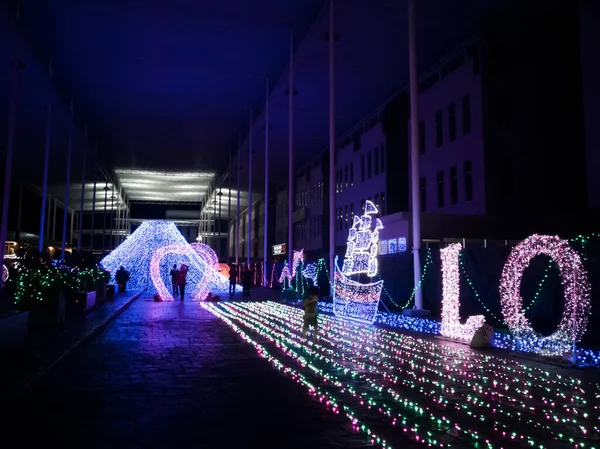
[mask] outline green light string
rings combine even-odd
[[[384,283],[383,290],[388,298],[394,305],[402,310],[408,308],[410,304],[414,299],[416,292],[422,285],[425,279],[425,275],[427,274],[429,266],[433,263],[431,248],[427,248],[426,259],[424,267],[422,272],[421,277],[416,287],[414,287],[410,296],[406,303],[401,307],[395,302],[387,289]],[[380,274],[378,274],[378,279],[381,280]]]
[[[459,254],[459,265],[467,283],[471,289],[476,299],[488,314],[504,325],[507,323],[502,319],[498,318],[485,304],[481,299],[481,297],[474,284],[470,278],[464,265],[463,260],[464,255],[462,250]],[[527,313],[534,308],[541,298],[542,291],[548,277],[549,270],[554,265],[554,260],[550,259],[542,277],[537,287],[532,301],[523,309],[523,313]],[[581,251],[585,251],[585,246],[591,239],[600,237],[600,234],[593,233],[588,236],[580,235],[570,239],[568,241],[581,243]],[[587,258],[584,254],[583,260],[587,260]]]

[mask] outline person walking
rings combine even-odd
[[[172,282],[173,296],[174,298],[178,296],[178,285],[177,280],[179,269],[178,271],[177,266],[175,263],[170,273]]]
[[[229,291],[230,297],[233,297],[235,293],[235,289],[237,282],[237,273],[238,269],[237,265],[233,264],[232,265],[230,269],[229,280]]]
[[[129,280],[130,280],[130,276],[123,266],[122,265],[116,273],[115,278],[116,282],[118,285],[118,290],[121,294],[122,293],[126,292],[126,285]]]
[[[185,291],[185,286],[187,281],[186,279],[189,267],[183,263],[177,273],[177,284],[179,288],[179,292],[180,300],[184,301]]]

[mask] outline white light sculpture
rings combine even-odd
[[[500,296],[503,316],[510,330],[516,337],[520,345],[524,346],[526,350],[542,353],[560,354],[569,350],[574,342],[580,341],[586,330],[591,307],[590,302],[590,286],[587,274],[579,255],[568,243],[557,236],[537,235],[532,235],[513,248],[504,266],[500,283]],[[565,298],[564,313],[556,331],[548,336],[542,336],[533,329],[524,312],[520,290],[523,273],[533,258],[542,254],[548,256],[555,262],[561,275]]]
[[[365,210],[363,216],[353,216],[353,225],[349,232],[347,243],[347,249],[342,270],[339,270],[336,256],[335,263],[333,309],[336,316],[373,323],[376,317],[381,293],[383,286],[383,281],[363,284],[352,280],[347,276],[363,273],[370,277],[377,275],[377,253],[379,237],[379,229],[383,228],[381,221],[376,218],[373,230],[371,215],[377,214],[377,207],[370,201],[366,201]]]
[[[470,316],[463,325],[460,321],[460,316],[459,312],[460,304],[459,254],[462,249],[462,245],[459,242],[442,249],[440,253],[442,264],[443,288],[442,311],[441,335],[451,338],[466,341],[470,341],[475,331],[481,327],[485,322],[485,317],[482,315]]]

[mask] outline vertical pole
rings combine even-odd
[[[42,254],[44,245],[44,236],[46,216],[47,200],[47,189],[48,179],[49,161],[51,137],[52,117],[52,108],[51,97],[50,94],[47,107],[45,141],[44,168],[42,187],[41,209],[40,218],[40,226],[38,248],[40,255]]]
[[[67,224],[68,214],[69,194],[70,188],[71,166],[73,139],[73,130],[74,126],[72,122],[69,125],[68,145],[67,154],[66,183],[63,217],[63,224],[61,244],[61,259],[66,261],[65,254],[67,239]],[[71,122],[73,119],[73,103],[71,100],[70,110],[71,108]]]
[[[15,239],[18,243],[21,239],[22,221],[23,199],[23,185],[21,182],[19,185],[18,203],[17,216],[17,218],[16,239]]]
[[[335,168],[335,152],[336,148],[335,139],[335,46],[334,13],[334,1],[330,0],[329,9],[329,90],[330,97],[329,100],[329,196],[329,248],[330,270],[330,286],[332,298],[334,294],[333,290],[334,286],[335,272],[335,251],[336,247],[335,234],[335,210],[335,192],[334,188]]]
[[[229,162],[228,185],[228,209],[227,232],[227,263],[231,262],[230,261],[231,255],[231,247],[230,249],[231,243],[230,231],[231,221],[231,178],[232,178],[231,174],[232,168],[232,151],[230,148],[229,158]]]
[[[11,85],[8,128],[6,151],[6,159],[2,211],[0,231],[0,259],[4,261],[5,250],[7,230],[12,170],[14,150],[15,133],[16,129],[18,76],[19,64],[18,60],[11,62],[11,74],[12,76]],[[4,283],[0,276],[0,289]]]
[[[94,250],[95,238],[95,220],[96,210],[95,212],[96,204],[97,183],[95,182],[94,182],[93,187],[92,210],[91,220],[90,241],[90,250]]]
[[[69,245],[71,248],[71,255],[73,252],[73,238],[75,219],[75,209],[71,209],[70,229],[69,238]]]
[[[289,74],[289,143],[288,141],[289,146],[288,150],[289,154],[288,159],[288,263],[291,268],[292,264],[293,240],[293,212],[294,208],[293,199],[293,187],[294,183],[293,170],[293,128],[294,88],[294,68],[293,64],[294,60],[294,50],[293,31],[290,31],[290,51]]]
[[[114,233],[115,223],[114,204],[114,200],[115,186],[114,182],[112,182],[111,195],[111,201],[110,222],[110,226],[109,247],[109,251],[110,251],[115,248],[114,247],[114,237],[115,237]]]
[[[52,212],[52,224],[51,228],[52,230],[51,239],[55,241],[57,241],[56,224],[58,209],[58,199],[54,197],[53,201]],[[52,197],[51,200],[52,202]]]
[[[270,111],[270,104],[269,80],[266,78],[265,105],[265,175],[264,198],[264,211],[263,260],[263,286],[266,287],[267,283],[265,272],[266,272],[266,266],[268,258],[268,221],[269,189],[269,155]]]
[[[107,182],[105,182],[104,193],[104,205],[103,222],[102,243],[102,251],[103,257],[105,252],[106,244],[106,225],[107,203],[107,199],[108,187]]]
[[[82,169],[81,188],[80,209],[78,227],[79,225],[78,234],[78,253],[80,252],[82,247],[83,229],[83,221],[85,202],[86,168],[87,156],[87,152],[84,146],[83,153]]]
[[[237,165],[237,209],[236,222],[235,233],[235,260],[236,266],[239,262],[239,244],[240,234],[239,236],[240,228],[240,176],[241,168],[240,164],[241,142],[241,136],[238,140]]]
[[[251,110],[250,115],[249,138],[249,174],[248,205],[248,217],[247,240],[247,262],[248,266],[251,262],[252,246],[252,209],[253,211],[252,202],[252,192],[253,186],[252,184],[253,178],[253,113]]]
[[[420,211],[420,198],[419,181],[420,177],[419,168],[419,137],[418,126],[419,122],[418,109],[418,79],[417,66],[416,43],[415,0],[408,0],[408,18],[409,22],[408,26],[409,38],[409,70],[410,84],[409,88],[410,98],[411,150],[411,191],[413,254],[413,266],[414,264],[413,276],[415,292],[415,308],[419,310],[423,310],[423,303],[422,290],[419,286],[421,278],[420,250],[421,246]]]
[[[221,210],[222,202],[222,191],[220,186],[219,189],[218,195],[219,199],[218,220],[218,226],[215,227],[215,231],[217,236],[218,248],[218,254],[223,255],[222,248],[221,230],[222,228],[222,217],[221,213],[222,209]]]

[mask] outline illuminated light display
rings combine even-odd
[[[9,272],[6,266],[4,264],[3,266],[2,279],[3,283],[6,282],[9,278]]]
[[[460,321],[459,308],[460,307],[459,256],[462,246],[460,243],[456,243],[440,250],[442,265],[443,292],[442,303],[442,312],[441,335],[447,337],[466,341],[470,341],[475,331],[481,327],[485,322],[485,317],[482,315],[470,316],[463,325]]]
[[[196,242],[189,244],[195,252],[205,261],[208,266],[218,269],[218,257],[215,251],[208,245],[202,243]]]
[[[379,237],[379,229],[383,228],[380,220],[376,219],[373,227],[371,215],[377,214],[377,208],[372,202],[366,201],[365,210],[362,216],[353,216],[353,225],[349,232],[347,243],[347,247],[342,270],[338,266],[337,256],[335,260],[333,311],[337,316],[361,321],[374,322],[376,317],[383,285],[383,279],[373,283],[362,284],[349,278],[350,275],[365,274],[370,278],[378,274],[377,253]]]
[[[398,434],[429,447],[460,447],[464,445],[491,449],[525,447],[544,449],[567,447],[587,449],[597,448],[600,412],[596,405],[600,397],[600,387],[514,359],[472,351],[465,347],[458,347],[326,316],[318,317],[323,337],[318,343],[302,341],[302,312],[295,308],[271,302],[210,305],[204,306],[228,324],[281,372],[304,385],[316,398],[331,401],[333,413],[346,414],[356,431],[363,432],[371,438],[374,446],[383,448],[406,447],[406,443],[394,438]],[[376,422],[377,434],[370,428]]]
[[[304,260],[304,251],[303,249],[293,252],[292,266],[291,273],[287,261],[285,264],[281,274],[279,278],[279,283],[282,284],[287,281],[287,285],[290,286],[292,279],[296,276],[296,272],[298,267]]]
[[[364,273],[373,278],[377,273],[378,269],[377,262],[377,254],[379,238],[379,229],[384,228],[379,218],[376,218],[374,228],[372,230],[372,219],[371,215],[377,214],[378,210],[372,202],[367,200],[365,206],[365,210],[363,216],[353,216],[353,226],[350,228],[347,240],[347,248],[342,268],[342,273],[347,276]]]
[[[159,248],[154,251],[150,264],[150,273],[154,286],[160,297],[163,301],[173,301],[170,272],[172,264],[161,264],[162,259],[167,255],[182,257],[183,256],[188,257],[196,263],[186,264],[188,269],[186,278],[187,282],[188,295],[194,299],[203,299],[208,295],[209,291],[207,287],[211,282],[206,278],[211,276],[208,267],[204,263],[194,259],[199,258],[194,250],[190,245],[172,245]],[[199,267],[204,264],[204,269]],[[190,265],[196,269],[190,269]]]
[[[563,353],[571,349],[573,343],[579,341],[585,332],[590,311],[590,287],[586,271],[579,255],[567,242],[556,236],[534,235],[519,243],[511,252],[504,266],[500,283],[500,294],[503,317],[517,341],[519,347],[528,347],[535,352],[544,353]],[[565,309],[561,320],[556,331],[548,336],[542,336],[533,329],[523,310],[523,303],[520,293],[521,282],[524,270],[528,267],[533,258],[542,254],[551,258],[557,265],[561,276],[565,297]]]
[[[311,280],[313,284],[313,285],[318,286],[318,275],[319,271],[318,264],[316,263],[310,263],[306,265],[302,271],[302,275],[306,278]]]
[[[171,285],[170,271],[175,264],[178,268],[183,263],[190,268],[187,277],[188,290],[186,294],[191,298],[200,299],[210,291],[214,294],[223,294],[228,291],[228,283],[226,278],[218,273],[217,269],[208,265],[188,243],[173,222],[148,221],[141,224],[139,228],[100,262],[101,267],[111,273],[113,281],[116,272],[122,265],[130,274],[130,280],[127,287],[133,290],[142,290],[152,295],[158,293],[157,285]],[[156,254],[160,255],[159,266],[151,267],[151,263]],[[173,299],[169,288],[169,294],[160,293],[161,297],[166,300]],[[164,252],[166,247],[175,248],[177,252]],[[236,291],[242,289],[236,287]]]

